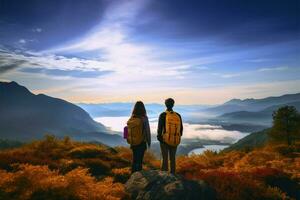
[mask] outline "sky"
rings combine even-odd
[[[300,92],[300,0],[209,0],[90,0],[86,1],[76,0],[0,0],[0,81],[15,81],[37,94],[42,93],[76,103],[131,102],[142,100],[148,103],[162,103],[166,97],[173,97],[178,104],[219,104],[233,98],[260,98]]]

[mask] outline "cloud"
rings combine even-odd
[[[278,71],[284,71],[289,69],[289,67],[285,66],[281,66],[283,67],[270,67],[262,68],[258,69],[259,72],[263,72]]]
[[[21,44],[26,44],[27,41],[24,39],[20,39],[18,42]]]
[[[135,36],[132,29],[134,23],[138,20],[137,17],[148,4],[148,0],[134,0],[132,1],[123,1],[113,4],[107,9],[102,18],[101,22],[97,25],[89,32],[83,36],[77,39],[44,51],[44,53],[67,55],[81,55],[92,51],[95,56],[95,58],[101,60],[102,65],[116,72],[118,76],[111,77],[110,82],[116,83],[122,81],[151,81],[159,78],[164,79],[170,77],[173,79],[183,79],[189,73],[195,72],[208,69],[205,65],[210,62],[214,62],[218,59],[212,59],[207,57],[187,58],[179,59],[177,50],[170,47],[164,49],[161,45],[157,45],[145,42],[139,42],[134,40]]]
[[[250,59],[246,60],[246,62],[259,63],[270,61],[270,59],[258,58],[256,59]]]
[[[2,74],[13,70],[18,68],[23,64],[26,62],[22,60],[16,60],[16,61],[9,63],[7,63],[1,64],[1,61],[0,64],[0,74]]]
[[[235,142],[244,137],[246,135],[245,134],[238,131],[229,131],[225,130],[218,126],[205,125],[195,124],[183,123],[184,129],[187,134],[183,135],[184,138],[191,138],[189,139],[195,138],[212,140],[216,140]]]
[[[114,72],[108,67],[103,66],[101,61],[84,59],[73,57],[70,58],[62,56],[50,55],[41,54],[29,52],[14,52],[10,50],[0,49],[0,60],[1,72],[6,72],[15,69],[20,68],[18,71],[26,73],[44,74],[55,77],[57,76],[59,77],[64,76],[68,77],[85,78],[95,78],[109,74]]]
[[[245,136],[245,133],[243,133],[236,131],[228,131],[224,130],[221,126],[205,125],[193,124],[187,123],[183,123],[185,134],[183,134],[183,138],[193,139],[197,138],[199,139],[216,140],[220,140],[226,142],[234,142],[241,138]],[[115,131],[123,131],[124,125],[128,119],[128,117],[100,117],[93,119],[101,123]],[[152,134],[156,135],[155,131],[157,130],[157,118],[150,118],[150,129],[152,130]],[[156,112],[157,116],[160,114]]]
[[[53,76],[62,76],[78,78],[96,78],[107,74],[112,73],[112,71],[108,71],[90,70],[66,70],[56,69],[38,68],[32,68],[26,67],[28,68],[23,68],[19,70],[22,72],[31,73],[35,73],[48,75]]]
[[[38,38],[43,49],[52,46],[41,53],[29,51],[24,48],[18,52],[14,50],[8,51],[5,55],[7,65],[21,60],[25,62],[15,72],[7,74],[6,78],[28,83],[31,87],[47,91],[47,89],[55,86],[61,88],[60,93],[50,89],[52,95],[68,99],[72,101],[133,101],[137,99],[146,99],[150,101],[157,101],[163,97],[174,96],[182,102],[195,103],[203,102],[203,97],[209,103],[229,97],[234,97],[232,91],[226,87],[230,85],[237,85],[257,83],[287,79],[297,79],[296,75],[292,77],[290,72],[266,74],[258,71],[272,71],[268,68],[254,69],[255,63],[265,62],[263,59],[254,59],[246,63],[248,58],[271,58],[272,62],[269,66],[276,65],[276,61],[283,63],[287,60],[283,51],[290,53],[291,45],[283,46],[280,42],[280,47],[268,46],[261,48],[241,48],[234,43],[224,46],[222,42],[215,41],[214,34],[209,34],[215,32],[222,37],[229,31],[233,37],[243,36],[246,29],[242,29],[241,34],[235,34],[237,30],[225,25],[221,27],[211,22],[222,18],[210,16],[220,13],[207,11],[208,17],[200,17],[196,14],[193,19],[186,19],[188,32],[195,27],[196,39],[189,34],[181,34],[181,30],[186,31],[180,24],[182,19],[174,18],[169,21],[166,16],[158,15],[154,18],[156,27],[146,22],[151,17],[146,10],[150,10],[148,6],[149,0],[124,0],[120,1],[111,1],[98,19],[82,30],[73,31],[64,26],[61,32],[77,34],[65,36],[60,40],[51,33],[58,33],[56,29],[51,29],[46,25],[47,31],[41,30],[43,34],[33,34],[32,30],[38,33],[37,28],[31,26],[25,29]],[[164,33],[156,37],[148,37],[150,33],[167,29],[168,33],[180,35],[179,37],[165,37]],[[19,36],[12,40],[18,43],[18,38],[24,38],[25,45],[34,46],[30,41],[28,36]],[[167,9],[173,9],[171,14],[179,15],[174,10],[172,2],[168,3]],[[163,26],[167,20],[177,28],[172,30],[169,25]],[[244,35],[255,38],[260,36],[251,32]],[[148,30],[139,29],[139,25],[144,22]],[[250,26],[254,32],[259,31],[255,26]],[[183,16],[179,18],[185,18],[189,14],[184,11]],[[70,23],[79,26],[73,18]],[[209,26],[200,26],[203,22],[207,22]],[[208,89],[194,88],[198,86],[211,88]],[[46,37],[43,43],[39,37]],[[289,91],[292,86],[288,86],[285,91]],[[183,6],[191,7],[191,4],[185,4]],[[186,9],[195,13],[197,9],[196,10]],[[201,96],[202,92],[209,97]],[[221,30],[211,30],[217,27]],[[76,78],[82,78],[78,83]],[[158,10],[152,9],[153,14]],[[181,5],[176,8],[182,10]],[[242,90],[234,94],[239,95]],[[204,2],[202,9],[206,7]],[[217,8],[213,4],[211,8]],[[248,42],[247,38],[241,38]],[[221,89],[214,86],[222,86]],[[249,24],[245,23],[244,28]]]
[[[36,27],[38,28],[34,28],[33,27],[32,32],[39,33],[40,33],[44,30],[42,28]]]
[[[18,40],[15,46],[20,49],[26,49],[24,47],[29,43],[37,42],[37,40],[35,39],[26,39],[22,38]]]
[[[221,77],[224,78],[231,78],[240,76],[241,74],[236,73],[234,74],[222,74]]]
[[[15,59],[14,57],[14,53],[8,53],[0,48],[0,74],[3,74],[16,69],[22,67],[22,65],[26,64],[28,62],[22,59]]]
[[[243,74],[237,73],[233,73],[229,74],[223,73],[212,73],[212,75],[221,77],[222,78],[232,78],[241,76]]]

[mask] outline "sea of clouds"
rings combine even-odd
[[[224,142],[234,142],[246,136],[247,135],[246,133],[242,133],[238,131],[231,131],[223,129],[221,126],[204,124],[192,124],[184,122],[183,125],[184,127],[183,138],[188,139],[197,139],[216,140]],[[94,120],[103,124],[107,127],[114,131],[122,132],[124,127],[125,126],[128,119],[128,117],[99,117]],[[157,125],[157,118],[149,118],[151,133],[156,135]]]

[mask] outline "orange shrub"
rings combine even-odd
[[[111,148],[101,145],[75,142],[67,138],[61,140],[48,135],[44,140],[31,143],[19,148],[8,150],[0,151],[0,199],[78,199],[113,199],[128,198],[123,185],[130,177],[131,169],[132,152],[130,148],[122,147]],[[216,153],[211,151],[205,151],[202,155],[181,156],[177,157],[177,173],[189,179],[203,179],[216,190],[219,199],[286,199],[297,197],[299,189],[300,175],[300,161],[299,142],[292,147],[276,143],[247,152],[236,151]],[[160,163],[151,152],[147,151],[144,158],[144,170],[159,168]]]
[[[131,174],[131,169],[128,167],[124,168],[117,168],[112,170],[112,173],[114,177],[114,181],[124,183],[128,180]]]
[[[255,167],[258,166],[265,166],[267,165],[269,161],[278,160],[282,157],[278,154],[279,153],[267,151],[261,150],[255,150],[251,152],[250,152],[244,156],[241,160],[237,161],[235,165],[235,168],[242,168],[246,169],[253,166]]]
[[[20,165],[19,170],[14,173],[4,172],[6,171],[0,171],[2,179],[0,182],[0,197],[7,199],[20,199],[24,200],[29,199],[75,199],[86,200],[119,199],[129,197],[124,191],[124,186],[119,183],[113,183],[113,179],[109,176],[101,181],[97,181],[88,174],[88,170],[80,168],[71,171],[65,175],[61,175],[56,171],[49,170],[48,167],[44,166]]]

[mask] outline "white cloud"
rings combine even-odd
[[[26,44],[27,41],[24,39],[20,39],[18,42],[22,44]]]
[[[44,52],[53,54],[74,53],[86,52],[89,51],[98,52],[102,67],[108,68],[119,73],[115,76],[112,75],[110,81],[113,82],[119,82],[126,79],[131,81],[148,80],[153,80],[153,77],[166,77],[171,76],[175,79],[180,79],[184,78],[186,74],[192,70],[191,68],[196,64],[205,64],[212,61],[206,58],[201,58],[192,60],[180,61],[162,59],[162,55],[169,52],[165,49],[163,50],[156,46],[134,42],[131,39],[130,30],[130,25],[147,2],[147,0],[134,0],[132,1],[122,1],[117,4],[113,4],[106,12],[101,22],[92,30],[86,35],[82,37],[61,46],[50,49]],[[208,68],[200,66],[197,69],[203,70]]]
[[[2,49],[0,49],[0,58],[2,58],[3,62],[7,65],[14,63],[18,61],[22,61],[22,65],[19,67],[41,68],[52,69],[67,70],[96,71],[112,71],[108,66],[102,65],[101,61],[94,60],[82,59],[74,57],[73,58],[69,58],[62,56],[57,56],[52,54],[44,55],[46,54],[33,53],[28,51],[24,53],[25,52],[14,52]],[[56,78],[61,78],[60,76]]]
[[[263,72],[276,71],[284,71],[289,69],[289,67],[285,66],[281,66],[283,67],[267,67],[258,69],[259,72]]]
[[[250,59],[245,61],[255,63],[260,63],[268,61],[270,61],[270,59],[258,58],[256,59]]]
[[[223,73],[211,73],[212,75],[221,77],[222,78],[232,78],[241,76],[243,74],[237,73],[233,73],[229,74]]]
[[[229,138],[235,142],[245,136],[245,134],[238,131],[229,131],[225,130],[218,126],[204,125],[198,124],[194,124],[184,123],[183,126],[184,126],[184,130],[186,134],[183,135],[183,138],[195,138],[202,139],[215,140],[228,141]]]
[[[36,27],[38,28],[34,28],[33,27],[32,32],[40,33],[44,30],[42,28]]]
[[[209,68],[210,67],[202,66],[197,66],[196,69],[203,70],[208,70]]]
[[[221,126],[205,125],[195,124],[183,123],[184,131],[183,138],[193,139],[198,138],[196,139],[218,140],[226,142],[230,141],[230,142],[239,140],[247,134],[236,131],[230,131],[224,130]],[[124,125],[128,119],[128,117],[100,117],[94,119],[115,131],[123,132]],[[157,125],[157,118],[153,118],[151,119],[150,120],[150,127],[152,134],[156,135]],[[156,114],[159,115],[159,113]]]
[[[221,77],[224,78],[231,78],[240,76],[241,74],[236,73],[234,74],[222,74]]]

